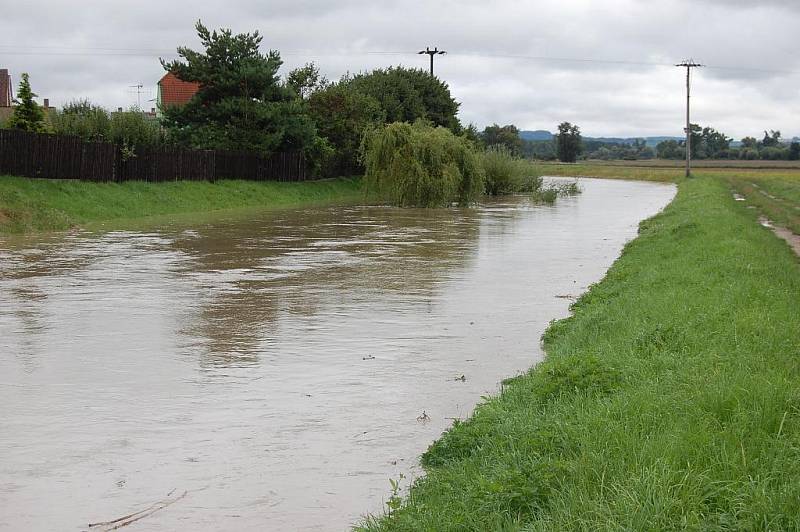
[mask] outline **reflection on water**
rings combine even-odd
[[[340,207],[271,213],[190,226],[166,226],[147,232],[81,233],[0,241],[0,530],[76,530],[146,508],[173,491],[189,491],[185,499],[135,524],[142,530],[342,529],[366,512],[380,512],[390,477],[418,473],[416,458],[455,418],[467,416],[481,395],[496,392],[498,380],[528,368],[541,357],[537,340],[548,320],[566,314],[568,301],[555,295],[575,295],[600,278],[642,218],[656,213],[674,194],[670,185],[585,180],[584,194],[552,206],[532,206],[523,198],[504,199],[472,210],[409,210],[367,207]],[[423,425],[415,420],[424,410],[432,419]]]

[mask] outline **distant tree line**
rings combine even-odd
[[[702,127],[696,124],[691,124],[691,154],[693,159],[729,159],[752,160],[800,160],[800,143],[794,141],[787,143],[782,140],[780,131],[771,130],[765,132],[761,140],[749,136],[742,139],[737,147],[732,146],[733,139],[710,127]],[[658,144],[656,148],[657,156],[663,159],[685,159],[686,152],[685,141],[667,140]]]

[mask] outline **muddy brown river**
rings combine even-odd
[[[523,372],[543,357],[538,340],[549,320],[567,315],[571,299],[601,278],[642,220],[664,208],[675,192],[671,185],[605,180],[581,180],[584,193],[551,206],[533,205],[525,198],[504,198],[467,210],[423,210],[371,207],[329,207],[167,222],[143,230],[79,232],[37,237],[0,237],[0,529],[18,531],[109,530],[128,514],[143,517],[123,530],[345,530],[366,513],[381,512],[390,493],[389,479],[419,475],[418,457],[455,419],[467,417],[481,396],[496,393],[501,379]]]

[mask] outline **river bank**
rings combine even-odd
[[[162,183],[135,182],[113,183],[98,183],[83,181],[33,179],[0,175],[0,233],[23,233],[37,231],[64,230],[94,222],[130,219],[152,216],[251,208],[282,208],[298,206],[354,202],[362,198],[361,180],[357,178],[346,178],[301,182],[264,182],[229,180],[213,183],[201,181],[185,181]]]
[[[800,319],[796,298],[800,290],[800,265],[788,246],[754,221],[755,213],[733,199],[729,184],[718,178],[682,181],[675,200],[664,212],[641,224],[639,237],[629,244],[604,279],[573,304],[573,317],[552,324],[543,337],[548,359],[526,375],[509,381],[501,394],[480,405],[469,420],[457,424],[427,451],[422,459],[428,473],[412,489],[408,498],[390,515],[363,523],[364,530],[504,530],[711,529],[795,529],[800,527],[800,388],[798,384]]]

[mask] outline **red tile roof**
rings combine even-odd
[[[158,83],[160,91],[160,102],[162,106],[179,105],[184,105],[196,94],[200,87],[200,84],[196,82],[187,82],[180,79],[172,73],[168,72],[161,79]]]

